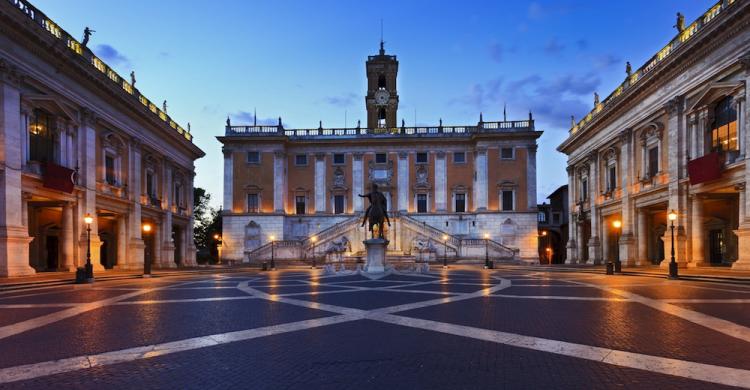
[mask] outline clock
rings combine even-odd
[[[386,105],[388,102],[390,98],[390,93],[386,90],[382,90],[382,89],[375,92],[374,97],[375,101],[377,105]]]

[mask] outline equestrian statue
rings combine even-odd
[[[377,238],[384,239],[384,235],[383,222],[385,221],[390,228],[390,223],[387,211],[387,201],[384,195],[378,191],[378,186],[374,183],[371,184],[371,192],[364,195],[358,194],[359,197],[368,198],[370,205],[365,212],[364,218],[361,226],[365,226],[365,224],[369,222],[368,230],[372,233],[372,238]]]

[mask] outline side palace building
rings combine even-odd
[[[571,263],[598,263],[619,258],[627,266],[657,264],[666,265],[670,259],[671,246],[670,211],[675,211],[675,257],[680,267],[726,265],[736,269],[750,269],[750,198],[747,187],[750,174],[750,110],[747,105],[750,79],[750,6],[747,0],[723,0],[716,3],[703,15],[687,26],[678,25],[678,34],[643,66],[627,74],[623,83],[570,130],[569,136],[557,149],[568,155],[568,172],[570,196],[570,237],[567,247],[567,261]],[[619,219],[622,229],[614,227]]]
[[[194,160],[205,154],[193,144],[190,133],[139,92],[132,80],[125,80],[86,47],[87,38],[79,42],[40,11],[24,0],[0,0],[0,176],[0,277],[26,275],[41,271],[72,271],[86,262],[87,228],[84,217],[91,216],[91,257],[94,268],[143,269],[145,259],[160,267],[194,264],[192,201]],[[149,233],[141,233],[146,223],[154,228]]]
[[[360,225],[367,201],[357,196],[368,191],[372,182],[386,195],[392,225],[387,233],[390,241],[388,252],[389,258],[422,258],[431,260],[444,255],[461,258],[485,258],[485,248],[494,260],[537,262],[536,191],[536,141],[543,132],[535,130],[531,113],[526,121],[483,121],[481,114],[478,124],[449,126],[409,127],[397,123],[398,104],[397,77],[399,63],[395,55],[386,54],[381,42],[380,52],[366,60],[367,88],[366,95],[367,127],[285,129],[280,120],[276,126],[232,125],[228,121],[224,136],[218,137],[224,151],[224,206],[222,259],[246,262],[269,258],[272,251],[277,258],[308,258],[334,252],[341,257],[362,256],[365,231]]]

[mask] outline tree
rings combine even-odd
[[[204,262],[216,259],[216,246],[217,242],[214,238],[215,233],[221,235],[222,229],[221,208],[217,209],[210,207],[209,203],[212,195],[204,189],[199,187],[194,187],[194,216],[195,220],[194,233],[194,238],[195,244],[198,250],[198,262]]]

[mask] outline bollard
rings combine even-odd
[[[614,263],[610,261],[606,265],[606,275],[613,275],[614,273]]]
[[[267,262],[263,261],[265,262],[262,262],[262,265],[261,270],[264,271],[268,271],[268,266]]]
[[[614,262],[614,272],[617,273],[622,273],[622,264],[620,260]]]
[[[78,284],[82,284],[87,282],[86,273],[85,269],[82,267],[77,267],[75,277],[75,283]]]

